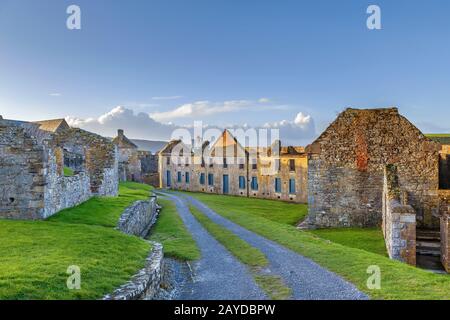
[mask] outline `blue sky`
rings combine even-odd
[[[410,1],[317,0],[313,1],[287,0],[133,0],[129,1],[97,0],[0,0],[0,114],[7,118],[33,120],[70,116],[88,128],[108,135],[116,124],[122,126],[136,137],[150,139],[163,138],[164,134],[151,134],[158,131],[143,127],[169,122],[179,125],[188,125],[197,119],[211,125],[241,125],[245,123],[254,126],[285,121],[293,126],[299,123],[303,131],[313,130],[319,133],[346,107],[369,108],[373,107],[398,106],[401,112],[426,132],[450,131],[450,21],[448,17],[450,2],[446,0]],[[382,15],[382,30],[369,31],[366,26],[366,9],[371,4],[380,5]],[[66,7],[71,4],[79,4],[82,14],[82,30],[66,29]],[[294,122],[300,112],[304,121]],[[153,118],[148,124],[142,113]],[[107,122],[120,116],[119,122]]]

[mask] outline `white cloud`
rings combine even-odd
[[[63,95],[60,93],[49,93],[49,96],[55,97],[59,97]]]
[[[260,98],[258,101],[258,102],[263,103],[269,103],[270,101],[270,99],[268,98]]]
[[[251,106],[255,105],[255,102],[248,100],[232,100],[217,103],[213,103],[208,101],[199,101],[182,105],[172,110],[168,111],[151,113],[150,116],[154,119],[158,121],[170,121],[176,119],[182,118],[199,117],[203,117],[221,113],[233,112],[238,111]]]
[[[153,100],[174,100],[182,98],[182,96],[159,96],[155,97],[152,97]]]
[[[301,112],[299,112],[296,117],[294,121],[295,124],[299,126],[308,126],[312,119],[310,115],[305,115]]]
[[[168,119],[169,117],[162,116],[157,120],[150,115],[142,112],[136,113],[131,109],[122,106],[118,106],[97,118],[92,118],[82,119],[74,117],[65,117],[70,126],[79,127],[105,136],[112,137],[117,135],[117,129],[124,129],[126,135],[130,138],[153,140],[169,140],[176,129],[181,128],[185,128],[192,132],[192,125],[186,126],[177,126],[171,122],[167,123],[160,122],[159,119]],[[312,117],[299,112],[294,119],[268,123],[261,126],[254,126],[255,129],[279,129],[279,136],[283,145],[305,145],[311,142],[316,135],[314,122]],[[205,113],[217,112],[216,108],[222,107],[232,111],[238,108],[243,108],[252,104],[243,100],[231,102],[225,102],[221,104],[213,105],[206,102],[199,102],[186,105],[184,110],[174,109],[183,114],[198,115],[201,120]],[[233,129],[241,128],[246,130],[252,127],[248,124],[239,126],[232,124],[226,128]],[[217,128],[223,131],[224,127],[217,126],[204,123],[203,126],[204,130],[211,128]]]

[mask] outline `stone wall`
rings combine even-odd
[[[38,219],[42,218],[44,209],[45,171],[45,149],[44,145],[39,143],[36,139],[27,133],[25,129],[19,126],[13,125],[6,121],[0,120],[0,217],[14,219]]]
[[[156,197],[151,197],[150,200],[144,201],[137,201],[127,208],[121,216],[118,224],[117,228],[124,233],[141,237],[145,237],[152,226],[156,221],[158,214],[158,206],[156,202]]]
[[[149,300],[155,297],[160,289],[160,286],[163,279],[164,262],[163,257],[163,248],[161,244],[156,243],[152,243],[152,250],[146,260],[145,267],[138,272],[131,280],[116,290],[112,294],[104,296],[103,300],[133,300],[144,299]]]
[[[119,177],[121,181],[132,181],[141,182],[141,163],[138,152],[137,148],[122,148],[118,147],[119,157]]]
[[[150,242],[152,246],[152,250],[146,260],[145,267],[132,277],[132,279],[110,294],[105,296],[103,300],[133,300],[142,299],[151,300],[157,295],[164,277],[164,260],[163,247],[160,243]],[[117,229],[127,234],[142,237],[146,237],[151,227],[156,221],[158,214],[160,208],[156,202],[157,198],[153,195],[148,201],[137,201],[127,208],[125,210],[121,216],[118,223]]]
[[[440,146],[427,138],[413,125],[398,113],[396,108],[389,109],[371,109],[367,110],[349,109],[342,113],[315,142],[308,147],[308,192],[309,214],[306,222],[313,227],[364,227],[379,226],[381,223],[383,179],[383,170],[386,165],[394,164],[398,167],[399,186],[406,192],[410,205],[416,210],[418,227],[434,228],[439,226],[439,214],[437,192],[439,185],[439,166],[438,162]]]
[[[63,158],[57,156],[62,152],[60,148],[47,150],[46,174],[45,177],[46,185],[44,191],[44,206],[42,218],[46,218],[58,212],[63,209],[75,206],[91,198],[90,179],[86,173],[82,172],[70,177],[65,177],[63,171]]]
[[[444,214],[441,218],[440,232],[441,238],[441,261],[446,271],[450,273],[450,215],[448,214]]]
[[[90,188],[93,194],[101,196],[118,196],[118,155],[117,148],[112,142],[105,138],[81,129],[72,128],[57,133],[55,136],[55,144],[60,147],[72,153],[83,154],[85,161],[85,170],[89,176],[91,185]]]
[[[390,258],[404,262],[412,265],[416,265],[416,215],[414,209],[409,205],[401,203],[401,191],[398,183],[397,168],[392,165],[385,167],[383,195],[382,227],[387,250]],[[407,200],[403,198],[403,203]]]

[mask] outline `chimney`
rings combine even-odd
[[[124,130],[122,129],[118,129],[118,135],[119,137],[123,137],[124,135]]]

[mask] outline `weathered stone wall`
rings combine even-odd
[[[143,174],[152,173],[157,173],[158,171],[158,156],[153,154],[150,153],[152,152],[144,151],[138,151],[138,155],[141,162],[141,170]]]
[[[308,165],[308,192],[309,214],[307,220],[310,226],[323,227],[377,226],[381,223],[383,179],[383,170],[386,165],[395,164],[398,169],[399,185],[406,193],[410,204],[416,212],[418,226],[432,228],[439,226],[439,214],[437,192],[439,186],[438,157],[440,146],[427,138],[406,119],[399,114],[397,108],[365,110],[348,109],[340,115],[318,139],[306,149],[309,154]]]
[[[450,273],[450,216],[449,214],[445,214],[441,216],[440,232],[441,238],[441,261],[446,271]]]
[[[55,144],[71,152],[84,155],[86,172],[89,176],[91,185],[91,193],[102,196],[116,196],[118,193],[118,157],[117,148],[112,142],[105,138],[81,129],[73,128],[56,133],[55,137]]]
[[[119,220],[117,228],[124,233],[141,237],[145,237],[152,226],[156,221],[158,214],[158,206],[156,202],[156,197],[151,197],[150,200],[142,201],[137,201],[127,208],[121,216]]]
[[[119,157],[119,176],[121,181],[132,181],[141,182],[141,161],[139,155],[138,150],[134,148],[124,148],[118,147]]]
[[[63,209],[77,205],[91,198],[90,183],[90,178],[82,172],[72,177],[65,177],[63,173],[64,163],[64,154],[63,149],[55,145],[50,134],[42,134],[40,140],[29,134],[34,132],[33,126],[18,125],[11,122],[0,123],[0,170],[2,178],[0,182],[0,188],[2,196],[0,206],[0,216],[13,219],[44,219]]]
[[[43,145],[25,131],[23,127],[12,125],[6,121],[0,120],[0,217],[14,219],[38,219],[42,218],[44,209],[45,171],[45,150]]]
[[[46,218],[54,214],[63,209],[75,206],[87,200],[93,196],[90,189],[90,178],[86,173],[81,172],[71,177],[65,177],[63,173],[62,162],[63,164],[62,151],[59,147],[54,149],[48,149],[47,152],[46,173],[45,178],[46,183],[44,191],[44,206],[42,218]]]
[[[391,165],[385,168],[383,191],[383,202],[382,225],[383,232],[388,253],[391,259],[398,260],[412,265],[416,265],[416,215],[414,209],[409,205],[401,203],[401,191],[398,182],[397,170],[395,166]]]
[[[146,260],[145,267],[141,270],[128,282],[116,290],[112,294],[104,296],[103,300],[134,300],[143,299],[150,300],[155,297],[160,289],[160,286],[163,279],[164,262],[163,255],[163,248],[161,244],[156,243],[152,243],[152,250]]]

